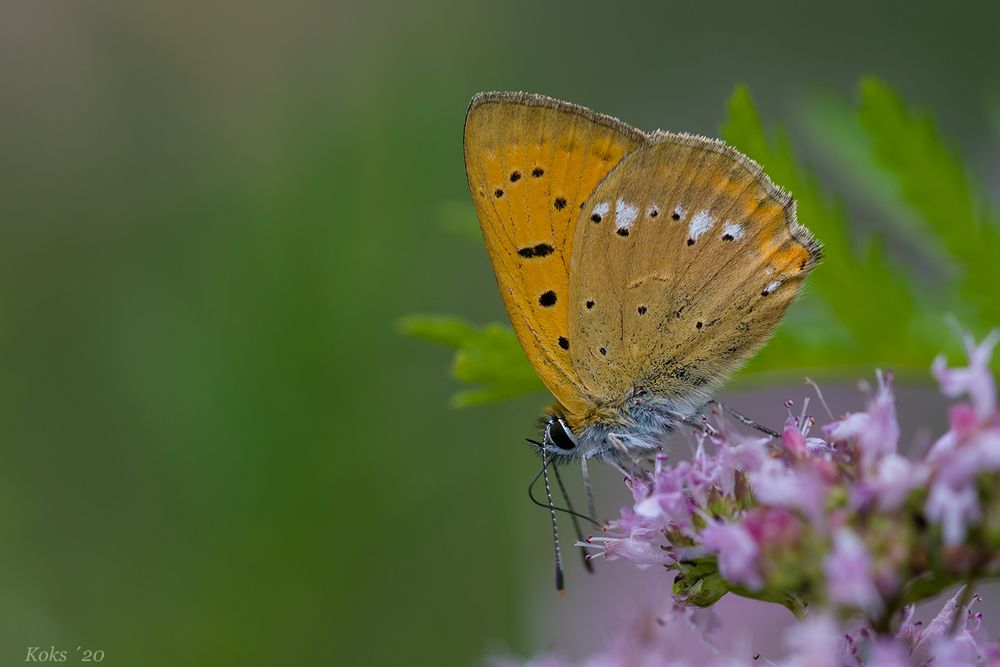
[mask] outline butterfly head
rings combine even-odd
[[[579,443],[573,431],[563,418],[555,415],[546,416],[544,421],[543,442],[546,450],[557,456],[573,456],[576,452]]]

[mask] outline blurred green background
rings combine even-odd
[[[455,312],[478,322],[506,321],[483,248],[445,230],[446,206],[467,202],[460,133],[468,99],[478,90],[523,89],[570,99],[638,125],[715,134],[734,84],[748,82],[766,121],[784,121],[795,137],[802,102],[818,91],[850,98],[860,76],[875,73],[927,109],[995,193],[1000,170],[996,150],[1000,119],[1000,7],[995,3],[746,3],[549,4],[536,1],[407,3],[39,2],[12,0],[0,6],[0,585],[0,664],[21,663],[29,646],[102,649],[113,665],[242,664],[475,664],[485,652],[536,648],[539,595],[551,596],[546,523],[523,496],[537,459],[518,441],[533,432],[541,395],[463,412],[449,409],[448,352],[396,334],[393,322],[409,312]]]

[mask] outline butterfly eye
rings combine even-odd
[[[559,448],[563,450],[573,450],[577,445],[576,440],[569,428],[562,419],[551,419],[546,426],[545,435],[546,442],[554,444]]]

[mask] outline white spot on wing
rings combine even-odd
[[[619,198],[616,203],[615,211],[616,225],[616,229],[629,229],[638,216],[638,211],[637,207]]]
[[[742,239],[744,232],[742,225],[736,223],[728,222],[723,226],[723,235],[728,235],[732,236],[734,240],[738,240]]]
[[[600,202],[595,206],[593,210],[593,214],[599,215],[602,217],[606,216],[610,210],[610,206],[608,202]]]
[[[677,218],[679,220],[684,218],[686,214],[686,210],[679,204],[674,210],[674,214]]]
[[[703,235],[714,225],[715,221],[706,209],[695,214],[692,218],[689,225],[689,237],[694,240],[698,240]]]
[[[763,291],[764,295],[768,295],[772,293],[781,285],[781,280],[777,281],[773,281],[766,285]]]

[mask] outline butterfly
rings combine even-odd
[[[554,456],[609,459],[657,449],[680,418],[697,414],[721,383],[767,340],[820,257],[820,246],[796,219],[794,198],[773,184],[754,161],[718,140],[661,131],[647,134],[612,117],[548,97],[522,93],[481,93],[473,98],[465,122],[464,143],[468,181],[499,288],[519,340],[530,362],[555,398],[544,425],[543,441]]]
[[[695,135],[660,131],[646,133],[616,119],[573,104],[535,94],[494,92],[474,96],[464,126],[464,154],[469,186],[500,292],[522,349],[556,401],[546,410],[540,447],[544,462],[580,458],[587,484],[587,460],[632,461],[659,449],[676,426],[698,415],[724,380],[766,342],[820,257],[820,246],[797,220],[794,198],[771,182],[757,163],[723,142]]]

